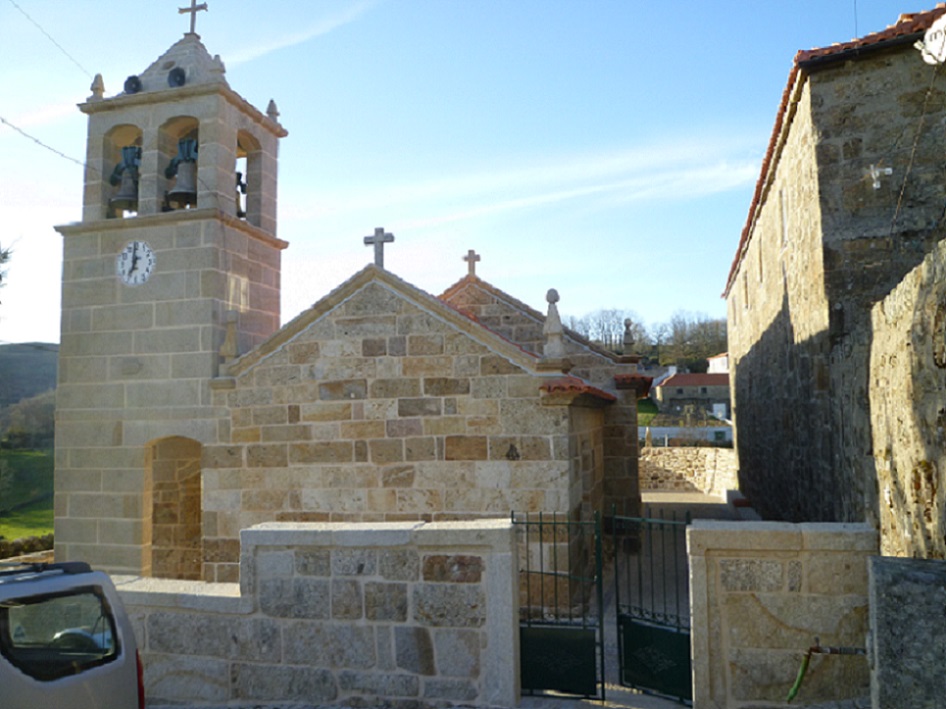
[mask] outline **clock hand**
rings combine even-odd
[[[133,247],[132,260],[132,264],[129,270],[129,274],[130,273],[136,270],[138,261],[139,261],[138,250],[137,243]]]

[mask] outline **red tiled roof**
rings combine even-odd
[[[792,94],[801,69],[824,62],[853,58],[871,51],[911,42],[930,27],[936,19],[946,13],[946,3],[941,2],[931,11],[901,14],[896,23],[885,29],[845,43],[837,43],[826,47],[807,50],[799,50],[796,54],[780,104],[766,154],[763,160],[759,178],[750,204],[748,216],[728,275],[723,297],[729,296],[739,266],[745,253],[770,170],[774,168],[780,146],[779,141],[788,112]]]
[[[679,387],[712,386],[729,386],[729,374],[725,373],[707,373],[705,374],[675,374],[663,381],[658,387]]]
[[[566,375],[561,377],[556,378],[545,381],[539,389],[547,393],[565,393],[588,394],[606,401],[616,401],[616,397],[611,394],[589,384],[576,376]]]
[[[637,397],[644,398],[648,396],[653,381],[653,377],[637,373],[623,373],[621,374],[616,374],[614,378],[618,389],[636,389]]]

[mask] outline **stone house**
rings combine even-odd
[[[654,387],[654,396],[661,411],[671,413],[682,413],[687,406],[716,415],[720,414],[722,419],[728,416],[730,400],[729,375],[725,373],[685,373],[672,375]]]
[[[279,309],[281,253],[289,245],[276,236],[277,141],[286,134],[273,101],[263,114],[229,87],[220,57],[211,57],[192,31],[114,96],[106,97],[100,75],[81,110],[89,115],[88,164],[82,222],[58,227],[64,242],[63,303],[56,432],[56,556],[61,559],[81,558],[115,572],[226,582],[238,580],[241,530],[261,522],[341,522],[444,521],[544,511],[581,519],[616,506],[631,514],[638,509],[636,399],[645,381],[633,360],[617,358],[563,332],[553,296],[546,317],[477,278],[474,272],[438,299],[382,269],[381,257],[281,328]],[[234,173],[245,175],[245,196],[234,191]]]
[[[799,521],[869,521],[880,529],[884,553],[941,557],[946,551],[943,530],[944,421],[946,378],[943,338],[943,209],[946,193],[942,172],[943,127],[946,122],[946,76],[914,46],[946,9],[939,5],[931,11],[905,15],[885,30],[845,43],[799,52],[793,63],[747,219],[726,284],[732,388],[741,489],[766,518]]]

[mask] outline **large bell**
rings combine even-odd
[[[121,177],[119,189],[115,196],[109,200],[109,206],[116,211],[136,211],[138,203],[138,189],[137,176],[133,170],[126,170],[121,173]]]
[[[175,186],[167,194],[168,204],[174,209],[179,209],[196,206],[197,202],[196,177],[197,164],[189,160],[178,163]]]
[[[176,177],[175,185],[166,195],[168,208],[179,209],[197,205],[196,177],[198,150],[198,142],[194,139],[183,139],[178,142],[178,153],[171,161],[164,175],[169,179]]]
[[[122,155],[122,160],[115,168],[109,180],[112,185],[120,185],[117,194],[109,200],[109,207],[117,211],[136,211],[138,204],[138,167],[140,163],[141,152],[140,147],[132,146],[126,146],[121,149]]]

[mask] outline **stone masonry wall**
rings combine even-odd
[[[904,44],[885,51],[863,52],[849,61],[813,62],[799,69],[797,86],[790,88],[782,132],[775,147],[772,173],[763,176],[764,186],[747,247],[728,296],[729,337],[741,488],[762,516],[790,520],[878,521],[878,500],[867,383],[873,339],[870,310],[932,251],[943,232],[939,225],[946,188],[941,177],[942,120],[946,110],[946,76],[920,61],[913,46]],[[870,166],[892,168],[892,176],[881,176],[875,189]],[[904,416],[910,407],[906,401],[887,415]]]
[[[729,522],[698,520],[687,530],[690,570],[694,708],[725,707],[729,709],[783,705],[790,688],[794,685],[804,653],[819,640],[822,647],[865,647],[868,628],[868,559],[878,553],[877,533],[866,524],[808,524]],[[870,672],[866,656],[814,654],[796,702],[801,705],[863,697],[870,694]]]
[[[724,498],[728,490],[738,490],[738,472],[736,456],[733,449],[702,447],[675,447],[663,448],[645,447],[641,449],[640,464],[640,482],[642,491],[670,490],[697,491]]]
[[[582,482],[570,459],[570,407],[541,403],[540,378],[378,282],[372,282],[330,308],[288,342],[237,372],[230,389],[217,389],[215,400],[230,411],[229,442],[204,449],[204,488],[205,580],[235,581],[239,530],[266,521],[364,521],[433,520],[508,516],[511,510],[573,512],[582,499],[573,489]]]
[[[514,530],[509,519],[473,522],[360,524],[267,524],[242,532],[241,585],[146,579],[117,579],[118,588],[134,626],[145,667],[147,704],[182,704],[192,707],[253,707],[257,709],[351,703],[371,705],[410,702],[412,706],[515,706],[518,702],[518,638],[517,565]]]
[[[881,547],[885,555],[943,559],[946,555],[946,400],[946,304],[946,244],[942,243],[884,300],[873,308],[869,388],[873,451],[877,471]]]

